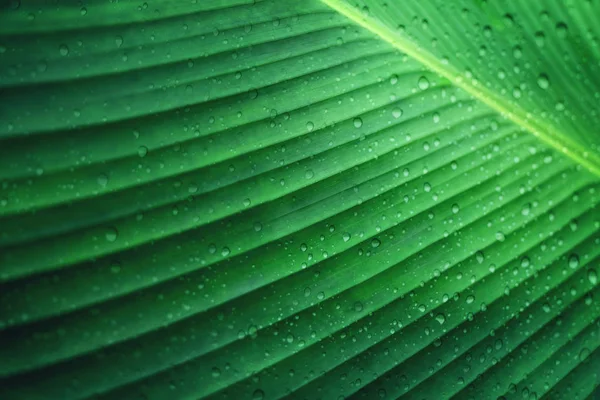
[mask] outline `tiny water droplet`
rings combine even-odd
[[[549,85],[549,80],[546,74],[540,74],[537,79],[538,86],[542,89],[548,89]]]
[[[437,322],[441,325],[446,321],[446,318],[444,314],[440,313],[438,314],[437,314],[435,318]]]
[[[595,269],[589,269],[588,272],[588,279],[592,285],[596,285],[598,281],[597,273]]]
[[[263,400],[265,395],[264,393],[261,389],[257,389],[253,392],[252,399],[253,400]]]
[[[428,89],[430,85],[429,81],[425,76],[421,76],[418,80],[418,85],[419,89],[424,90]]]
[[[59,47],[59,53],[63,56],[67,56],[69,53],[69,49],[67,45],[63,44],[62,43]]]
[[[574,254],[571,254],[569,257],[568,263],[570,268],[574,269],[578,267],[579,265],[579,259],[578,255]]]
[[[118,236],[118,232],[116,228],[110,227],[112,228],[108,228],[105,233],[105,239],[109,242],[115,242]]]
[[[100,174],[97,179],[97,183],[102,187],[106,187],[108,183],[109,179],[107,175],[103,174]]]
[[[556,28],[557,36],[562,39],[566,38],[568,34],[568,26],[563,22],[559,22],[556,24]]]

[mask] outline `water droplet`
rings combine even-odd
[[[212,370],[212,377],[217,378],[221,375],[221,372],[219,368],[215,367],[213,367]]]
[[[471,304],[475,301],[475,297],[472,295],[468,295],[466,298],[466,302],[467,304]]]
[[[579,354],[579,358],[580,362],[582,362],[590,356],[591,352],[589,349],[584,347],[585,348],[582,348]]]
[[[142,158],[146,156],[148,152],[148,148],[144,146],[140,146],[138,149],[137,154],[138,152],[138,156]]]
[[[452,207],[452,212],[453,214],[457,214],[460,210],[460,208],[458,204],[453,204]]]
[[[107,175],[103,174],[100,174],[97,179],[97,183],[102,187],[106,187],[109,179]]]
[[[521,89],[517,87],[515,87],[512,93],[514,98],[517,99],[521,98],[522,94]]]
[[[483,263],[484,259],[484,253],[480,251],[476,252],[476,259],[479,264]]]
[[[543,47],[545,43],[545,36],[543,32],[541,31],[539,31],[535,33],[535,41],[537,46],[539,47]]]
[[[61,44],[59,47],[59,53],[63,56],[67,56],[69,53],[69,49],[66,44]]]
[[[426,183],[425,182],[423,188],[425,192],[430,192],[432,188],[431,185],[432,184]]]
[[[596,285],[598,281],[597,273],[595,269],[589,269],[587,274],[589,282],[593,285]]]
[[[229,255],[230,253],[230,249],[227,247],[223,247],[221,253],[222,256],[225,257]]]
[[[390,84],[392,85],[396,85],[398,81],[398,76],[394,74],[390,78]]]
[[[542,89],[546,90],[549,86],[549,80],[546,74],[540,74],[537,79],[538,86]]]
[[[544,303],[542,306],[542,308],[544,312],[549,313],[551,310],[551,308],[549,304],[548,303]]]
[[[556,24],[556,28],[557,36],[562,39],[566,38],[568,33],[568,29],[567,25],[563,22],[560,22]]]
[[[568,263],[570,268],[574,269],[578,267],[579,265],[579,259],[578,255],[574,254],[572,254],[569,256]]]
[[[379,239],[375,238],[373,240],[372,238],[371,245],[374,249],[375,248],[379,247],[381,243]]]
[[[521,267],[524,268],[528,268],[530,265],[530,259],[526,256],[525,256],[521,258]]]
[[[439,124],[440,119],[439,112],[438,114],[437,112],[433,114],[433,122],[437,124],[438,122]]]
[[[112,228],[108,228],[105,233],[105,239],[109,242],[115,242],[118,236],[118,232],[116,228],[110,227]]]
[[[253,400],[263,400],[265,395],[264,393],[261,389],[257,389],[253,392],[252,399]]]
[[[354,306],[354,310],[357,312],[359,312],[363,311],[363,304],[360,302],[355,302]]]
[[[440,313],[438,314],[437,314],[435,318],[437,322],[441,325],[446,321],[446,318],[444,314]]]
[[[353,123],[355,128],[361,128],[363,124],[363,122],[361,118],[357,117],[355,119],[354,117]]]
[[[261,223],[259,222],[255,222],[253,226],[253,227],[255,231],[255,232],[259,232],[261,231],[263,227]]]
[[[347,232],[346,232],[342,235],[344,242],[348,242],[351,238],[351,234]]]
[[[247,198],[243,200],[243,203],[244,207],[249,207],[251,204],[251,200],[248,198]]]
[[[503,242],[505,239],[505,235],[501,232],[497,232],[495,235],[496,240],[501,241],[499,242]]]
[[[314,123],[310,121],[306,123],[306,127],[308,132],[312,132],[314,129]]]
[[[421,76],[418,81],[418,85],[419,89],[424,90],[428,89],[430,85],[429,81],[425,76]]]
[[[116,36],[115,40],[116,46],[120,48],[123,44],[123,38],[120,36]]]

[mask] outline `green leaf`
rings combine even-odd
[[[598,3],[516,2],[502,5],[484,1],[252,1],[248,0],[79,2],[69,0],[41,3],[16,0],[0,4],[0,149],[0,399],[203,399],[474,398],[588,398],[598,386],[600,314],[598,278],[600,247],[597,86],[598,52],[594,16]]]

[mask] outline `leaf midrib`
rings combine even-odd
[[[499,95],[474,81],[465,79],[460,72],[449,64],[445,64],[431,53],[423,49],[405,37],[394,31],[374,18],[362,15],[357,9],[343,0],[319,0],[323,3],[360,26],[373,33],[382,40],[388,43],[397,49],[418,61],[430,70],[448,79],[454,85],[464,90],[471,95],[551,147],[563,154],[592,173],[595,177],[600,178],[600,155],[588,151],[577,142],[544,121],[539,119],[520,107],[510,105]]]

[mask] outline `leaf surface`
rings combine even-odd
[[[5,399],[177,399],[498,398],[591,396],[597,385],[600,313],[597,272],[600,255],[596,118],[592,83],[597,62],[552,64],[549,87],[534,89],[535,75],[546,60],[530,48],[535,23],[524,17],[538,6],[507,9],[473,1],[465,12],[459,0],[446,8],[437,2],[233,1],[65,2],[40,5],[22,0],[5,4],[0,19],[0,111],[0,336],[0,398]],[[548,9],[567,23],[569,34],[591,26],[579,21],[593,4]],[[499,81],[497,68],[517,70],[504,53],[514,31],[521,32],[519,71]],[[577,42],[578,56],[597,61],[595,42],[582,34]],[[525,84],[518,102],[506,91],[518,81]],[[455,72],[464,74],[462,62],[473,65],[472,78],[457,80]],[[546,38],[556,57],[564,51],[557,39]],[[561,113],[551,112],[559,96],[565,108]],[[482,42],[490,59],[476,58]],[[564,76],[575,65],[590,69]],[[506,25],[507,11],[518,26]],[[565,76],[581,77],[566,86]],[[443,63],[443,53],[457,56]]]

